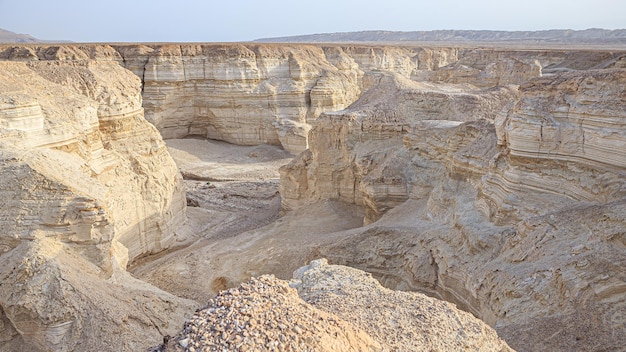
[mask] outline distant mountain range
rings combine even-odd
[[[71,42],[66,40],[43,40],[39,39],[27,34],[20,34],[16,33],[6,30],[0,28],[0,43],[51,43],[55,42],[56,43],[66,43]]]
[[[502,31],[480,30],[444,30],[403,32],[395,31],[370,31],[329,33],[257,39],[256,42],[301,42],[320,43],[343,42],[518,42],[541,43],[569,43],[602,44],[606,43],[619,44],[626,44],[626,29],[609,30],[593,28],[584,30],[552,30],[530,31]]]

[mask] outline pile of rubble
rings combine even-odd
[[[156,351],[291,351],[382,351],[381,346],[368,335],[361,330],[332,315],[317,309],[300,299],[295,289],[291,288],[287,282],[271,276],[262,276],[243,283],[238,287],[223,291],[209,301],[206,307],[197,311],[191,319],[186,322],[181,332],[156,349]]]

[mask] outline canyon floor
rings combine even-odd
[[[275,146],[265,145],[250,147],[203,139],[173,139],[166,141],[169,151],[184,177],[188,203],[188,222],[180,241],[172,249],[135,261],[129,270],[134,276],[178,296],[194,300],[202,305],[220,290],[233,287],[253,276],[273,274],[282,279],[290,279],[294,270],[307,264],[313,258],[308,249],[326,235],[353,228],[363,226],[363,213],[356,207],[333,201],[324,201],[304,210],[281,214],[281,204],[278,190],[279,168],[291,161],[294,156]]]
[[[280,167],[290,162],[294,156],[275,146],[265,145],[250,147],[203,139],[166,139],[169,152],[184,176],[188,202],[186,232],[179,234],[185,239],[167,251],[138,260],[128,269],[132,275],[177,296],[198,302],[198,310],[186,320],[183,330],[153,351],[267,350],[272,351],[444,351],[448,350],[513,351],[487,325],[465,312],[457,310],[454,304],[411,292],[395,291],[382,287],[370,273],[347,267],[328,264],[326,259],[316,260],[316,247],[350,237],[349,229],[362,228],[364,213],[357,207],[334,201],[319,202],[305,209],[288,212],[281,211],[278,183]]]

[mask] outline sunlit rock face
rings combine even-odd
[[[625,309],[626,255],[624,237],[626,226],[626,156],[622,154],[626,140],[626,73],[622,68],[556,73],[528,80],[520,86],[478,89],[476,84],[414,83],[396,75],[370,75],[369,87],[353,105],[342,111],[322,114],[316,121],[309,138],[310,149],[281,170],[281,193],[285,209],[299,209],[322,199],[335,199],[364,206],[366,227],[345,236],[343,240],[322,246],[317,252],[332,261],[371,271],[387,287],[409,290],[420,290],[456,303],[490,323],[514,349],[533,350],[619,349],[624,343],[624,317],[618,313]]]
[[[343,53],[341,49],[328,51],[328,56],[320,47],[306,46],[297,47],[262,45],[205,45],[157,46],[144,52],[146,62],[138,66],[136,58],[126,66],[142,77],[145,85],[143,94],[146,118],[158,128],[164,138],[179,138],[192,135],[222,140],[241,145],[275,144],[283,146],[286,150],[296,153],[307,149],[306,137],[310,127],[307,122],[325,111],[342,109],[355,100],[360,92],[360,77],[364,74],[350,57]],[[124,57],[132,57],[137,49],[123,47],[119,49]]]
[[[372,272],[386,287],[422,291],[453,302],[487,322],[514,348],[521,350],[617,350],[624,346],[625,244],[624,86],[624,52],[560,50],[517,50],[341,45],[187,44],[175,45],[35,45],[0,47],[0,154],[3,172],[0,254],[0,350],[141,350],[175,329],[194,305],[131,278],[123,271],[128,262],[169,247],[185,217],[185,200],[180,177],[160,138],[199,136],[245,145],[274,144],[299,155],[281,171],[280,191],[285,210],[303,209],[315,202],[331,199],[362,206],[367,226],[344,233],[313,249],[315,255]]]
[[[523,93],[513,112],[496,120],[496,132],[501,152],[493,162],[501,167],[493,167],[485,176],[482,189],[489,205],[488,215],[501,222],[514,221],[529,215],[542,215],[553,210],[586,202],[602,204],[620,200],[626,195],[624,181],[626,133],[625,107],[626,101],[626,73],[622,70],[607,70],[564,74],[535,80],[522,86]]]
[[[540,63],[509,59],[503,63],[496,62],[492,56],[474,58],[470,64],[476,66],[467,74],[459,68],[460,49],[444,48],[431,49],[386,47],[246,44],[202,45],[179,45],[127,46],[116,47],[123,59],[122,64],[142,78],[144,83],[143,94],[146,118],[156,126],[165,138],[179,138],[192,135],[227,141],[231,143],[243,145],[271,144],[278,145],[293,153],[299,153],[308,148],[308,135],[312,124],[322,113],[341,110],[356,101],[364,88],[363,76],[371,72],[381,71],[394,72],[404,77],[422,80],[475,84],[480,87],[490,87],[512,83],[518,84],[541,73]]]
[[[0,329],[0,350],[49,350],[62,351],[99,349],[106,345],[114,349],[139,348],[145,344],[140,335],[158,337],[159,328],[141,321],[154,319],[166,329],[171,316],[179,318],[190,303],[132,279],[125,271],[127,263],[140,256],[160,251],[172,244],[176,230],[185,220],[185,199],[181,178],[157,130],[143,118],[140,79],[113,61],[67,60],[0,62],[0,144],[2,205],[0,243],[0,300],[2,325]],[[145,302],[152,302],[154,309],[148,313],[143,311]],[[122,328],[129,316],[139,320]],[[129,294],[139,299],[133,302],[128,301]]]
[[[14,149],[17,154],[48,153],[53,160],[46,162],[46,158],[39,157],[29,167],[42,174],[51,174],[59,184],[66,183],[68,188],[84,186],[84,196],[89,197],[89,193],[94,192],[93,200],[77,201],[76,207],[95,222],[105,224],[107,215],[116,220],[108,224],[114,228],[99,240],[117,240],[129,248],[129,258],[160,250],[172,239],[173,229],[179,225],[184,217],[184,196],[179,175],[157,131],[143,119],[139,79],[113,62],[93,61],[74,62],[45,61],[26,64],[7,63],[5,86],[1,113],[5,134],[6,150]],[[74,225],[74,221],[82,222],[81,211],[71,211],[62,207],[59,213],[76,213],[77,220],[59,215],[56,221],[51,217],[42,223],[56,226],[55,232],[67,233],[66,237],[83,236],[78,229],[71,230],[72,226],[85,226],[90,229],[89,221],[82,225]],[[40,221],[7,224],[20,227],[20,232],[29,232],[41,225]],[[58,160],[67,159],[67,166]]]
[[[324,114],[317,119],[310,135],[310,151],[302,154],[290,165],[283,168],[283,178],[280,185],[282,190],[283,206],[289,209],[296,208],[305,203],[328,199],[335,199],[366,206],[366,222],[375,221],[390,208],[407,200],[411,192],[413,175],[406,173],[406,164],[394,162],[404,151],[404,141],[415,129],[429,131],[439,128],[451,128],[468,121],[484,119],[493,121],[498,113],[507,106],[516,94],[516,88],[503,88],[487,91],[483,91],[471,86],[415,82],[396,74],[379,74],[366,77],[370,88],[349,108],[342,111]],[[445,147],[435,151],[433,146],[423,146],[429,153],[445,152]],[[298,171],[303,165],[307,165],[308,172]]]

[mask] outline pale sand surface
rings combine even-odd
[[[314,259],[312,248],[316,242],[328,239],[329,234],[362,226],[363,214],[354,207],[334,202],[324,202],[281,216],[278,189],[278,168],[290,161],[293,156],[278,147],[266,145],[251,147],[233,145],[223,142],[194,139],[166,140],[169,151],[185,178],[188,203],[186,228],[180,231],[178,246],[164,252],[137,260],[129,269],[133,275],[173,294],[195,300],[202,305],[221,289],[233,287],[252,276],[271,273],[285,279],[290,278],[292,271]]]

